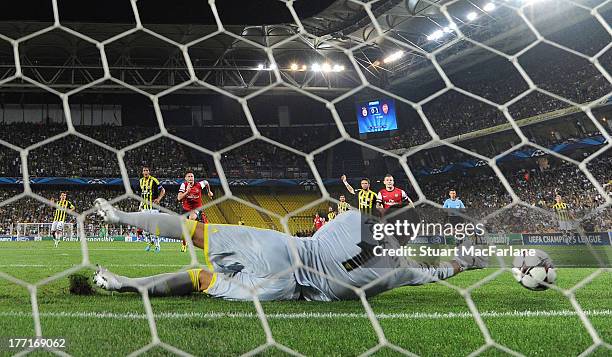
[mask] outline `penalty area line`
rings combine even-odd
[[[563,317],[579,316],[577,312],[573,310],[530,310],[516,311],[485,311],[480,313],[480,317],[487,318]],[[147,315],[138,313],[85,312],[40,312],[39,316],[45,318],[82,318],[127,320],[134,319],[147,319]],[[153,315],[157,319],[222,319],[226,318],[235,319],[248,319],[260,317],[255,313],[207,312],[203,313],[192,312],[188,313],[157,313]],[[276,313],[266,314],[266,318],[271,319],[365,319],[369,316],[363,313],[332,313],[303,312],[301,313]],[[447,319],[468,319],[474,316],[469,312],[417,313],[387,313],[375,314],[377,319],[420,319],[425,320],[430,319],[434,320]],[[32,318],[32,313],[9,311],[0,313],[0,317],[25,318]],[[586,310],[585,315],[590,316],[612,316],[612,309]]]

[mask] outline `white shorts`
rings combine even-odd
[[[572,221],[560,220],[559,223],[559,229],[563,231],[569,231],[574,230],[574,222]]]
[[[159,210],[157,209],[140,209],[140,212],[148,213],[152,213],[155,214],[159,213]],[[142,230],[142,236],[144,237],[146,235],[150,235],[150,232],[149,232]]]
[[[64,222],[56,221],[55,220],[52,224],[51,229],[52,233],[54,231],[63,231],[64,227]]]
[[[153,213],[159,213],[159,210],[157,209],[140,209],[140,212]]]

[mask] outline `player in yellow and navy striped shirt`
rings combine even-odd
[[[329,222],[335,218],[336,217],[336,213],[331,205],[330,207],[329,205],[328,209],[327,218],[327,222]]]
[[[573,229],[572,215],[569,209],[569,205],[563,202],[561,195],[557,194],[555,197],[555,203],[552,207],[557,217],[559,224],[559,228],[563,233],[567,233]]]
[[[55,211],[52,225],[51,230],[51,234],[54,240],[54,246],[57,248],[60,240],[64,232],[64,225],[67,215],[67,209],[75,210],[75,206],[71,202],[67,200],[67,193],[61,191],[59,201],[55,202],[59,207]]]
[[[145,211],[157,213],[159,211],[155,209],[152,204],[159,205],[166,192],[163,186],[158,179],[150,175],[150,168],[147,166],[143,166],[142,171],[142,176],[139,180],[139,185],[140,195],[142,200],[139,207],[140,211]],[[160,252],[160,246],[158,237],[151,235],[152,232],[143,232],[142,234],[144,239],[147,243],[145,250],[150,251],[153,245],[155,248],[155,252]]]
[[[363,178],[360,183],[361,189],[356,190],[348,183],[345,175],[342,175],[341,179],[345,186],[348,191],[352,194],[357,195],[357,199],[359,211],[363,214],[373,215],[373,209],[376,205],[377,194],[370,189],[370,182],[368,178]]]
[[[149,167],[145,166],[142,169],[142,173],[143,177],[139,181],[140,194],[142,199],[140,206],[141,211],[154,209],[153,204],[159,205],[160,201],[165,195],[165,190],[159,180],[151,175]]]
[[[346,203],[346,198],[344,195],[340,195],[339,197],[339,201],[340,201],[337,206],[337,213],[340,214],[345,212],[349,210],[350,209],[350,205],[347,201]]]

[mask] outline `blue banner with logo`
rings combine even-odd
[[[418,236],[411,240],[406,243],[413,244],[446,244],[446,238],[443,236],[439,236],[435,235],[437,236]]]
[[[122,186],[124,181],[120,178],[78,178],[56,177],[34,177],[30,179],[30,184],[39,185],[76,185],[80,186],[89,185],[112,186]],[[231,186],[317,186],[316,180],[312,179],[229,179],[227,183]],[[22,177],[0,177],[0,185],[19,185],[24,183]],[[159,178],[160,182],[165,186],[178,186],[185,180],[181,178]],[[323,179],[324,185],[337,185],[341,184],[340,179]],[[221,186],[219,178],[207,179],[212,186]],[[130,178],[130,185],[134,187],[138,185],[138,178]]]
[[[610,245],[611,239],[610,233],[606,232],[594,232],[592,233],[587,233],[583,236],[577,234],[571,235],[565,235],[561,233],[531,234],[522,234],[523,238],[523,245],[588,245],[586,244],[594,245]]]
[[[13,236],[9,236],[3,235],[5,236],[0,236],[0,242],[10,242],[23,241],[21,242],[30,241],[41,241],[43,237],[37,236],[19,236],[21,237]]]
[[[606,143],[606,139],[601,135],[590,137],[570,141],[549,147],[551,151],[560,153],[588,147],[604,145]],[[422,175],[433,175],[458,170],[474,168],[488,165],[484,160],[468,160],[462,162],[449,164],[445,166],[437,168],[425,168],[417,169],[416,172]],[[527,148],[526,149],[514,151],[498,159],[497,162],[515,160],[527,159],[547,155],[547,153],[539,149]]]

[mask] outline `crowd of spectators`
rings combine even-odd
[[[504,104],[529,89],[526,80],[509,61],[467,41],[460,41],[437,55],[437,60],[453,84],[460,88],[499,104]],[[547,44],[539,44],[519,57],[519,63],[537,87],[578,103],[586,103],[602,98],[612,90],[612,86],[595,66],[587,60],[569,52]],[[451,90],[424,104],[423,109],[433,127],[442,139],[505,123],[506,119],[499,111],[489,105]],[[568,107],[567,103],[540,92],[532,92],[509,106],[510,115],[516,120],[522,119]],[[593,32],[592,36],[585,36],[576,42],[576,28],[570,26],[569,30],[564,30],[548,34],[545,25],[541,30],[559,43],[586,54],[593,55],[609,43],[607,32]],[[419,101],[444,87],[440,79],[429,85],[425,85],[416,78],[403,90],[388,88],[395,94]],[[414,125],[404,125],[405,131],[400,127],[400,134],[385,148],[390,149],[406,148],[415,145],[415,137],[428,137],[425,128]],[[501,26],[497,23],[488,30],[488,34],[479,40],[489,40],[506,31],[491,33],[504,28],[520,28],[531,33],[518,16],[505,22],[509,26]],[[599,58],[604,68],[609,67],[610,56],[603,56]],[[516,45],[522,41],[512,40],[516,48],[508,53],[515,52],[534,40],[527,41],[523,46]],[[407,119],[412,122],[420,119],[415,116]],[[408,67],[410,72],[418,71],[414,66]],[[494,41],[488,45],[499,50]],[[437,78],[437,73],[430,73],[430,78]],[[426,59],[423,64],[433,68]],[[473,66],[465,63],[473,60]],[[422,97],[418,97],[420,93],[427,93]],[[453,36],[444,37],[450,40]]]
[[[458,92],[451,90],[423,105],[424,112],[436,133],[444,139],[499,125],[509,123],[503,114],[496,108]],[[558,66],[542,67],[533,78],[537,85],[556,94],[561,95],[578,103],[584,103],[601,98],[612,89],[601,73],[577,63],[575,67],[564,68],[560,75],[552,71],[562,71]],[[503,103],[527,89],[526,84],[522,77],[508,73],[491,73],[490,77],[485,73],[476,74],[468,70],[461,73],[460,79],[453,82],[463,89],[479,95],[487,99]],[[509,112],[514,120],[519,120],[569,107],[569,104],[535,90],[509,106]],[[406,148],[421,144],[429,139],[429,135],[418,116],[412,116],[400,127],[398,132],[384,148],[389,149]],[[504,83],[498,83],[488,78],[499,78]]]
[[[226,176],[234,178],[282,178],[299,179],[312,178],[312,174],[304,157],[264,141],[255,140],[223,154],[222,163]],[[322,146],[330,141],[329,132],[318,128],[310,129],[301,128],[269,129],[261,131],[262,135],[303,152],[308,152]]]
[[[120,177],[119,161],[115,153],[74,135],[67,135],[40,147],[30,150],[28,156],[28,169],[31,177]],[[147,165],[161,177],[182,177],[185,169],[195,166],[202,166],[202,162],[193,162],[190,148],[164,137],[144,144],[125,152],[124,161],[130,177],[137,177],[143,165]],[[141,127],[94,126],[75,127],[77,131],[115,148],[122,148],[155,134],[157,129]],[[17,123],[4,125],[0,131],[4,135],[0,138],[18,146],[25,147],[65,131],[66,127],[59,125],[45,125]],[[18,152],[3,147],[0,151],[0,175],[11,177],[21,177],[21,163]]]
[[[29,173],[31,177],[120,177],[119,161],[116,154],[93,143],[73,135],[69,135],[29,151],[28,160]],[[232,178],[310,178],[312,175],[303,157],[261,140],[257,140],[245,144],[225,153],[222,158],[226,176]],[[142,166],[149,166],[156,177],[182,177],[186,169],[200,168],[197,176],[217,177],[212,157],[175,141],[164,137],[131,149],[125,153],[124,161],[130,177],[138,177]],[[330,129],[316,127],[305,127],[301,128],[267,128],[261,130],[262,135],[303,152],[309,152],[327,143],[330,139]],[[77,131],[116,148],[123,148],[156,133],[154,128],[103,126],[101,127],[77,127]],[[65,127],[58,125],[45,126],[22,124],[10,124],[3,127],[4,139],[14,144],[25,147],[65,131]],[[179,136],[204,147],[212,141],[223,142],[228,146],[236,142],[233,137],[237,134],[227,128],[216,128],[209,130],[204,130],[202,135],[179,132]],[[7,177],[21,177],[21,163],[18,152],[2,147],[0,151],[0,175]],[[245,133],[235,140],[249,137],[245,129]]]
[[[502,171],[508,182],[521,201],[530,207],[537,207],[551,213],[556,194],[561,195],[565,203],[569,204],[572,214],[578,219],[584,218],[605,203],[605,199],[577,166],[570,163],[557,161],[544,170],[525,163],[528,168],[502,167]],[[436,202],[443,202],[447,197],[448,189],[455,189],[474,217],[484,217],[511,203],[511,197],[497,176],[490,170],[478,170],[472,174],[456,175],[451,179],[441,179],[441,175],[434,175],[423,180],[421,187],[426,197]],[[522,206],[517,206],[494,216],[489,223],[490,228],[507,232],[551,232],[558,231],[558,226],[553,218],[533,209]],[[591,162],[588,169],[603,187],[612,179],[612,156],[602,155]],[[608,209],[592,218],[596,228],[604,231],[612,229],[612,212]],[[606,186],[607,193],[612,195],[612,187]]]

